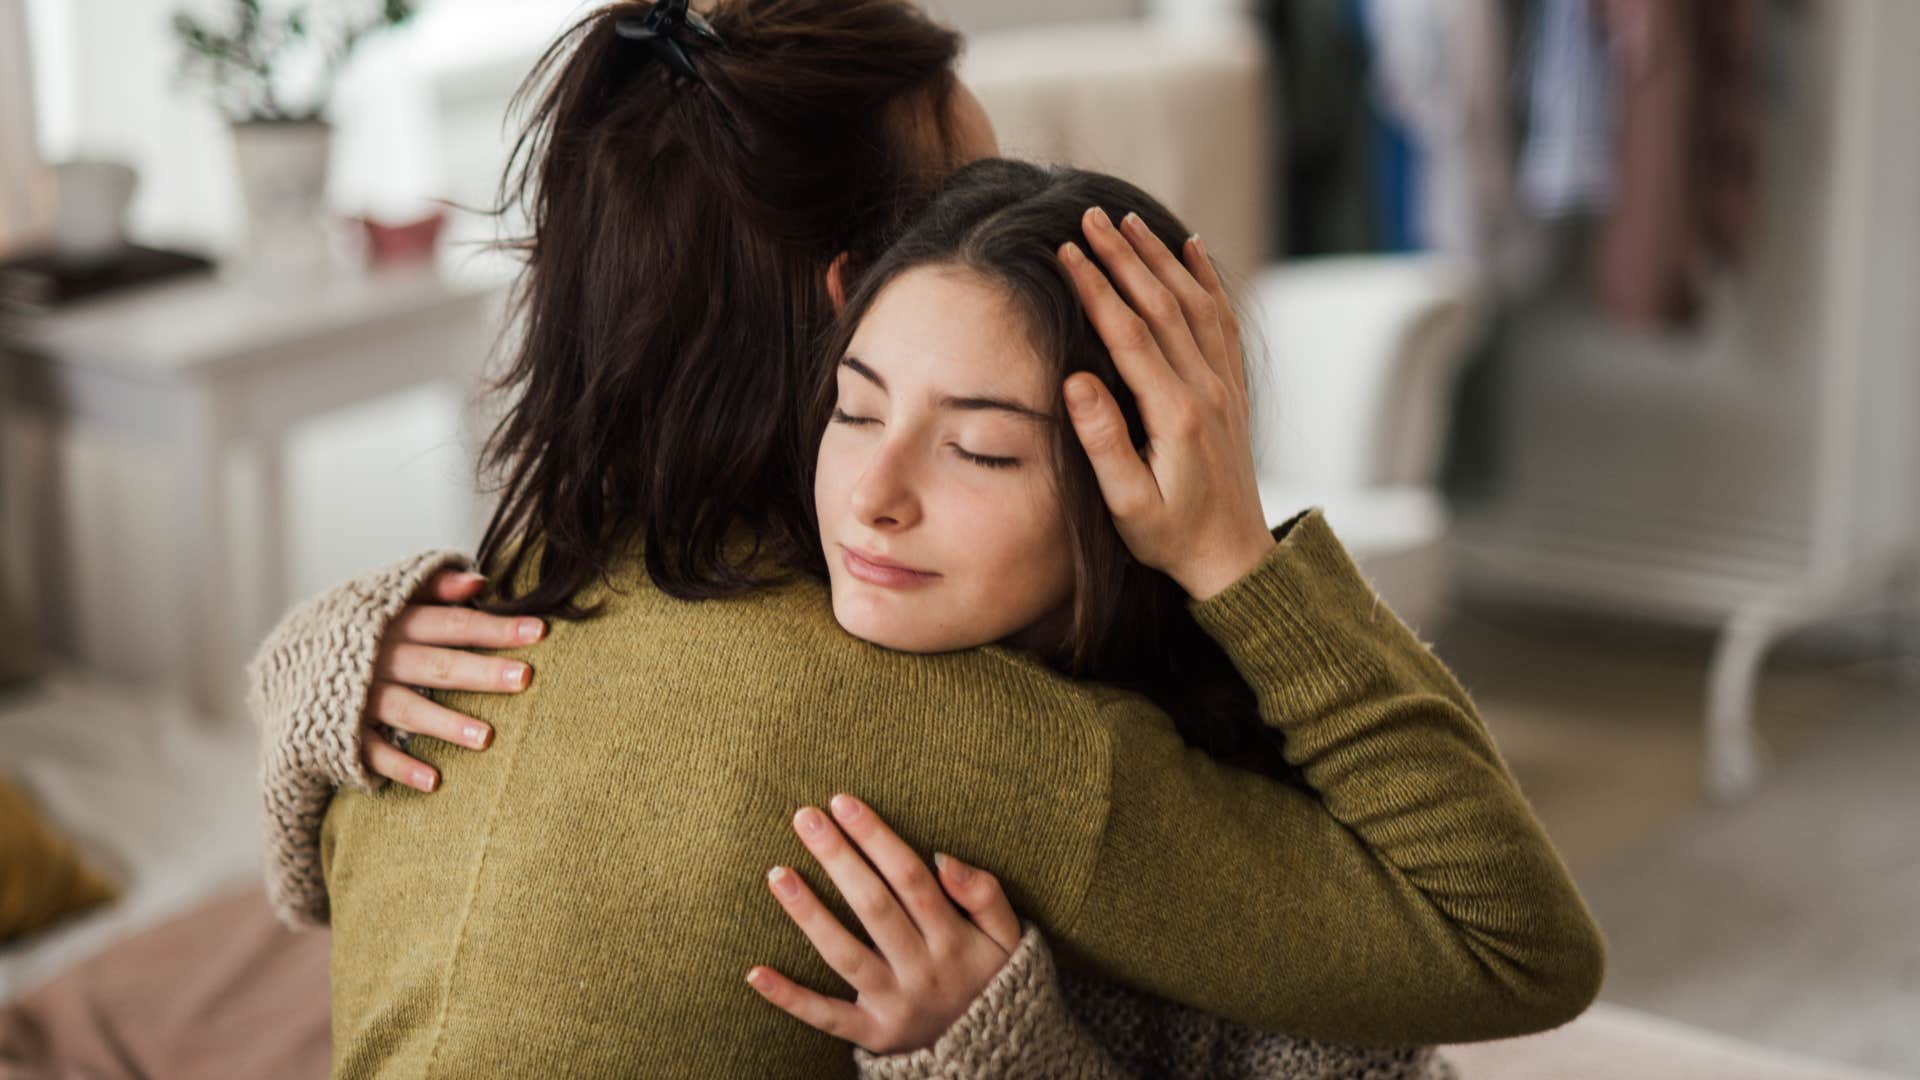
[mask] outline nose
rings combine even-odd
[[[879,446],[852,491],[851,508],[861,523],[877,530],[893,531],[910,528],[920,522],[921,513],[909,448],[888,442]]]

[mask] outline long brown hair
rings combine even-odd
[[[1065,241],[1083,241],[1080,222],[1088,207],[1101,206],[1115,221],[1135,212],[1169,248],[1178,251],[1192,232],[1158,200],[1124,180],[1095,172],[996,159],[972,163],[953,174],[923,213],[857,283],[816,374],[808,427],[816,442],[825,429],[836,395],[835,372],[863,315],[889,283],[915,267],[958,266],[999,284],[1024,318],[1038,354],[1053,364],[1051,414],[1064,417],[1061,387],[1067,375],[1085,370],[1099,377],[1119,403],[1136,447],[1145,447],[1146,435],[1136,402],[1080,302],[1055,253]],[[1050,457],[1074,552],[1075,585],[1069,630],[1041,657],[1068,674],[1140,690],[1171,713],[1186,741],[1221,758],[1285,776],[1289,771],[1277,751],[1277,736],[1259,725],[1256,701],[1223,652],[1193,620],[1184,590],[1168,576],[1135,560],[1116,531],[1089,461],[1068,423],[1055,424]],[[816,575],[825,576],[823,557],[817,546],[806,566]],[[809,474],[802,490],[814,490]]]
[[[810,548],[814,520],[806,489],[793,487],[795,456],[811,452],[798,416],[819,339],[832,322],[823,273],[837,253],[849,252],[856,268],[880,253],[951,167],[946,119],[960,39],[903,0],[721,0],[703,12],[725,45],[690,48],[699,79],[679,74],[615,31],[617,20],[646,16],[653,4],[628,0],[592,11],[549,47],[515,97],[514,108],[534,102],[502,181],[498,212],[523,211],[530,232],[505,244],[526,261],[513,297],[519,340],[510,366],[492,388],[513,398],[482,454],[482,471],[501,475],[500,502],[482,538],[477,563],[496,580],[490,610],[578,618],[598,612],[575,603],[580,589],[607,576],[613,552],[638,540],[649,576],[663,591],[688,599],[737,593],[760,582],[762,555]],[[523,594],[515,586],[536,551],[538,574]]]

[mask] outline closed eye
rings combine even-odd
[[[862,426],[876,424],[880,422],[877,418],[850,415],[836,405],[832,411],[831,422],[855,426]]]
[[[1017,467],[1021,461],[1017,458],[974,454],[956,445],[954,448],[962,459],[983,467],[997,469],[1005,469]]]

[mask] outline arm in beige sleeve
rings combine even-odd
[[[990,983],[933,1046],[906,1053],[879,1056],[857,1048],[854,1053],[860,1076],[866,1080],[932,1080],[936,1078],[1044,1077],[1066,1080],[1128,1080],[1130,1076],[1091,1038],[1067,1006],[1050,953],[1037,927],[1027,923],[1019,944]]]
[[[1303,772],[1308,789],[1225,766],[1184,745],[1166,716],[1129,697],[1102,709],[1112,739],[1109,816],[1088,889],[1053,943],[1063,963],[1250,1025],[1317,1040],[1378,1045],[1458,1042],[1503,1037],[1555,1026],[1582,1012],[1596,994],[1605,963],[1601,937],[1563,865],[1457,681],[1372,592],[1317,511],[1294,521],[1255,572],[1192,610],[1259,696],[1262,721],[1282,733],[1286,758]]]
[[[443,568],[467,569],[467,557],[452,551],[429,551],[361,575],[308,599],[285,616],[264,641],[247,669],[248,710],[261,730],[261,785],[263,805],[263,865],[269,898],[279,916],[291,925],[326,924],[328,917],[327,895],[319,857],[319,829],[334,791],[344,784],[371,791],[385,782],[367,769],[363,753],[363,717],[381,641],[392,621],[426,582]]]
[[[859,1075],[867,1080],[910,1080],[1045,1077],[1072,1080],[1124,1080],[1142,1076],[1365,1077],[1371,1080],[1446,1080],[1451,1075],[1438,1055],[1429,1047],[1360,1047],[1316,1042],[1253,1028],[1096,979],[1060,975],[1040,930],[1029,922],[1015,951],[965,1013],[931,1048],[883,1057],[855,1050]]]

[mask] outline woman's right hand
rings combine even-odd
[[[425,735],[477,750],[486,749],[493,735],[490,725],[434,702],[417,688],[515,693],[526,688],[533,672],[522,660],[476,654],[469,649],[510,649],[534,643],[546,633],[544,621],[530,616],[495,616],[462,605],[477,595],[486,579],[481,575],[444,569],[432,577],[389,627],[381,642],[362,726],[366,763],[371,772],[428,793],[438,785],[438,770],[400,750],[379,732],[378,723],[409,734]]]
[[[1183,244],[1184,265],[1135,214],[1117,226],[1096,206],[1083,216],[1083,231],[1098,265],[1072,242],[1058,252],[1091,321],[1137,401],[1149,442],[1144,454],[1135,449],[1119,407],[1098,377],[1085,372],[1068,377],[1063,390],[1071,420],[1090,460],[1117,530],[1136,559],[1169,575],[1197,600],[1210,598],[1250,572],[1274,545],[1260,502],[1249,431],[1248,406],[1238,326],[1227,295],[1197,236]]]

